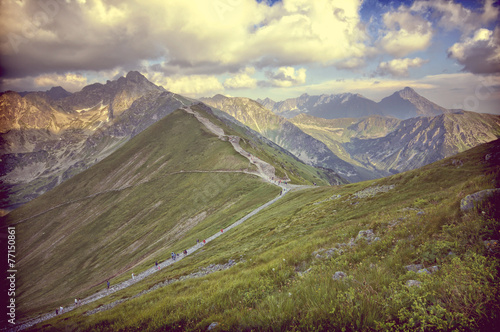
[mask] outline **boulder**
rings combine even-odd
[[[467,196],[461,200],[460,207],[461,211],[466,212],[473,209],[486,199],[496,194],[500,194],[500,188],[495,188],[497,189],[491,189],[483,190]]]
[[[423,269],[423,265],[421,264],[411,264],[413,265],[409,265],[405,266],[405,268],[407,271],[411,271],[416,272],[422,269]]]
[[[410,287],[416,286],[419,287],[421,286],[421,282],[416,280],[408,280],[406,283],[407,286]]]
[[[341,271],[337,271],[337,273],[336,271],[332,278],[335,280],[341,280],[347,276],[346,273],[345,273]]]
[[[355,240],[356,241],[360,240],[361,239],[365,239],[369,245],[372,241],[376,241],[380,240],[380,238],[375,236],[374,231],[370,229],[368,230],[363,230],[359,232]]]
[[[216,328],[219,324],[218,322],[214,322],[210,324],[207,330],[208,331],[210,331]]]

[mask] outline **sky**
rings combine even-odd
[[[315,94],[359,93],[376,102],[407,86],[411,87],[423,96],[444,107],[500,114],[500,1],[488,0],[479,1],[411,0],[402,1],[348,0],[174,0],[123,1],[115,0],[0,0],[0,91],[45,91],[56,85],[74,93],[89,84],[116,79],[131,70],[138,70],[151,81],[173,92],[196,98],[218,94],[263,99],[267,97],[276,101],[297,97],[304,93]]]

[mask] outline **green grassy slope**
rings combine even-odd
[[[419,169],[377,180],[338,187],[322,187],[293,192],[242,225],[207,245],[203,251],[165,269],[150,278],[123,291],[45,323],[45,329],[90,330],[160,330],[205,331],[212,322],[218,322],[217,331],[247,330],[301,331],[444,330],[489,330],[499,318],[499,278],[500,202],[498,196],[473,211],[461,212],[460,199],[478,190],[500,187],[500,141],[495,141]],[[102,304],[129,297],[161,281],[186,275],[208,264],[226,262],[230,259],[242,260],[236,267],[201,278],[175,283],[121,304],[112,309],[90,316],[83,313]],[[419,263],[427,267],[438,265],[440,269],[432,275],[409,272],[403,267]],[[379,240],[370,243],[362,238],[346,246],[360,231],[372,229]],[[343,250],[343,254],[334,253],[331,257],[316,258],[314,252],[321,249],[334,248]],[[340,270],[347,275],[343,280],[335,280],[331,277]],[[406,287],[407,280],[420,280],[421,286]],[[376,193],[376,188],[384,188],[389,191]]]
[[[250,167],[247,159],[235,152],[230,143],[219,140],[192,116],[182,111],[176,111],[134,138],[106,159],[42,196],[14,211],[2,220],[7,224],[16,224],[18,248],[17,256],[18,280],[18,317],[48,310],[62,303],[69,303],[76,297],[83,297],[102,287],[106,280],[114,277],[113,282],[129,277],[131,271],[142,271],[154,263],[168,258],[171,251],[178,251],[194,244],[197,238],[208,237],[277,195],[279,188],[269,185],[257,177],[240,173],[189,173],[189,171],[242,170]]]

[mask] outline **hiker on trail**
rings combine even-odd
[[[206,242],[206,240],[203,240],[203,244],[207,243]]]
[[[56,307],[55,312],[57,316],[59,312],[59,311]]]
[[[135,279],[135,276],[133,272],[132,275],[132,279]]]
[[[60,306],[60,311],[61,315],[63,312],[63,308],[64,307]]]
[[[221,229],[221,233],[223,233],[223,229]]]
[[[172,251],[171,256],[172,260],[175,260],[175,253],[173,252]]]
[[[109,289],[110,285],[109,279],[107,282],[107,289]]]
[[[156,260],[155,265],[157,268],[158,266],[158,262]]]
[[[197,244],[201,243],[200,242],[199,238],[198,240],[197,238]]]
[[[79,305],[78,304],[78,299],[75,298],[75,306]]]

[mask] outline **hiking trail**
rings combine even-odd
[[[235,150],[257,167],[257,171],[228,171],[231,172],[241,172],[256,175],[268,182],[282,188],[282,193],[270,201],[262,205],[224,229],[224,233],[219,231],[213,235],[205,239],[205,244],[201,242],[187,249],[187,254],[180,253],[176,259],[171,258],[158,263],[158,267],[154,266],[134,276],[127,280],[97,292],[85,298],[80,300],[78,306],[73,304],[63,309],[62,315],[84,305],[89,304],[107,296],[137,283],[143,280],[152,274],[181,260],[197,251],[208,243],[225,234],[230,230],[236,227],[272,204],[284,196],[290,190],[312,187],[311,186],[295,185],[288,184],[289,179],[280,179],[276,177],[274,167],[268,163],[249,153],[239,146],[240,137],[225,134],[223,129],[213,123],[209,120],[187,106],[183,106],[181,109],[190,114],[194,115],[206,128],[219,137],[219,139],[230,142]],[[55,312],[51,312],[19,322],[15,326],[8,331],[18,331],[26,329],[34,325],[52,318],[56,317]],[[180,171],[174,173],[203,172],[224,172],[222,171],[195,171]],[[90,196],[95,196],[102,193],[97,193]],[[51,209],[51,210],[61,206],[59,205]],[[122,188],[112,190],[122,190]],[[71,203],[67,202],[62,205]]]

